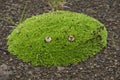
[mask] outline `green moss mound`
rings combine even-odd
[[[86,15],[78,13],[66,11],[53,11],[55,12],[45,13],[40,15],[34,16],[25,20],[25,21],[19,24],[18,25],[8,37],[8,44],[7,42],[9,52],[14,55],[15,55],[20,59],[21,59],[25,62],[30,62],[35,66],[52,66],[67,65],[78,62],[84,61],[90,57],[94,56],[96,54],[105,47],[107,42],[106,40],[107,36],[107,32],[106,29],[102,23],[95,19]],[[48,36],[51,37],[51,41],[50,42],[46,42],[44,38]],[[74,38],[74,40],[73,41],[69,41],[68,38],[69,36],[73,36]]]

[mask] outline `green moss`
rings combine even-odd
[[[8,44],[7,42],[9,52],[14,55],[15,55],[20,59],[21,59],[26,62],[30,62],[35,66],[50,66],[55,65],[53,66],[64,65],[68,65],[73,63],[78,62],[84,61],[90,57],[91,57],[96,54],[105,47],[107,42],[106,40],[107,36],[107,32],[106,29],[102,23],[101,23],[97,20],[86,15],[78,13],[66,11],[54,11],[56,12],[45,13],[41,15],[34,16],[25,20],[25,21],[17,25],[16,29],[14,29],[12,33],[8,36]],[[45,42],[45,37],[47,37],[48,36],[52,38],[51,42]],[[72,36],[74,37],[74,41],[70,41],[68,40],[68,36]]]

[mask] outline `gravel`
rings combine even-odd
[[[30,63],[26,63],[21,60],[17,59],[16,56],[11,55],[4,52],[0,51],[0,80],[120,80],[120,0],[67,0],[67,2],[65,5],[64,10],[74,11],[75,12],[84,13],[97,19],[103,23],[106,27],[108,31],[108,43],[107,47],[95,56],[91,58],[90,58],[84,62],[72,64],[68,66],[63,66],[55,67],[57,66],[47,67],[42,67],[44,66],[38,67],[33,67]],[[35,15],[50,11],[50,8],[45,1],[41,0],[0,0],[0,17],[3,19],[9,16],[13,19],[13,21],[17,23],[19,20],[21,16],[22,11],[26,2],[28,3],[26,12],[26,16],[25,18]],[[15,27],[15,26],[11,24],[4,21],[0,20],[0,48],[7,49],[7,44],[6,46],[7,41],[7,37]]]

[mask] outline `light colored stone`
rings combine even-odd
[[[61,71],[65,69],[64,67],[57,67],[58,70]]]

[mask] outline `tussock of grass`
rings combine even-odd
[[[16,29],[14,29],[12,33],[8,36],[8,44],[7,42],[9,52],[12,54],[16,55],[19,59],[21,59],[26,62],[30,62],[35,66],[50,66],[54,65],[55,66],[64,65],[68,65],[76,62],[80,62],[85,60],[90,57],[91,57],[99,52],[102,48],[106,46],[107,31],[106,30],[103,24],[96,20],[88,16],[83,14],[66,11],[53,11],[55,12],[45,13],[41,15],[34,16],[25,20],[25,21],[17,25]],[[51,42],[46,42],[44,38],[48,36],[52,38]],[[74,41],[70,41],[68,40],[68,36],[72,36],[74,37]]]

